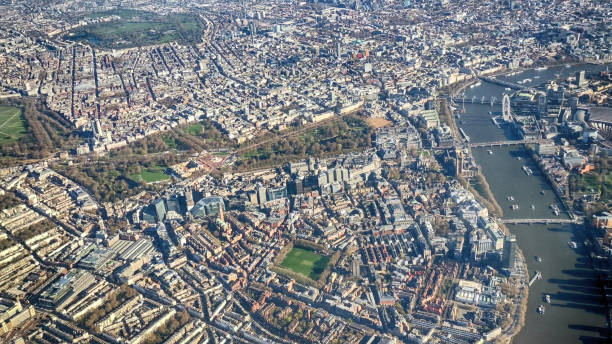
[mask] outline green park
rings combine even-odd
[[[131,175],[131,179],[139,183],[151,183],[168,180],[170,176],[164,173],[165,167],[161,166],[155,166],[150,168],[144,169],[141,172]]]
[[[88,17],[97,18],[115,16],[113,20],[96,23],[71,30],[64,38],[69,40],[83,42],[99,48],[108,49],[117,49],[160,44],[178,41],[184,43],[195,43],[200,40],[203,32],[203,24],[195,14],[175,14],[161,15],[149,12],[128,10],[118,10],[114,11],[95,13]]]
[[[7,143],[15,142],[25,135],[27,131],[25,127],[25,122],[22,111],[20,108],[10,106],[6,106],[0,105],[0,145]]]
[[[280,266],[286,268],[294,272],[315,280],[317,280],[326,267],[330,259],[330,257],[319,254],[311,249],[299,247],[293,247],[289,253],[284,258]]]

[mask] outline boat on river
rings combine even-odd
[[[558,216],[560,211],[558,206],[555,204],[551,204],[550,207],[555,215]]]

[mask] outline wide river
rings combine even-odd
[[[509,225],[509,229],[517,236],[517,241],[526,259],[530,275],[537,269],[544,276],[530,287],[525,326],[515,338],[513,343],[605,343],[606,321],[603,299],[600,293],[584,247],[581,227],[570,225]],[[504,211],[504,218],[567,218],[567,214],[554,215],[549,205],[556,204],[562,209],[551,188],[527,154],[519,145],[499,148],[478,148],[473,150],[473,154],[480,165],[496,199]],[[501,106],[466,104],[466,111],[457,122],[458,127],[463,128],[473,142],[484,142],[515,138],[510,131],[497,128],[492,122],[490,112],[501,112]],[[552,67],[545,70],[530,70],[502,78],[515,82],[526,80],[525,85],[534,86],[559,77],[563,79],[580,69],[589,72],[607,69],[605,65],[582,65],[569,67]],[[496,96],[499,100],[505,91],[503,87],[484,82],[482,84],[465,90],[466,98]],[[534,171],[534,175],[528,176],[521,169],[525,164]],[[541,304],[545,306],[546,311],[544,315],[537,314],[536,309]],[[568,244],[571,240],[578,243],[578,249],[571,249]],[[551,295],[551,305],[544,302],[544,294]],[[519,210],[510,209],[513,204],[519,204]],[[542,257],[541,263],[536,261],[535,256]]]

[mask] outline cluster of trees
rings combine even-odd
[[[25,241],[35,236],[48,231],[56,226],[50,219],[45,219],[42,221],[34,224],[26,228],[21,230],[17,233],[17,237],[24,241]]]
[[[48,156],[59,149],[65,149],[73,147],[79,144],[80,138],[76,135],[72,133],[71,124],[60,115],[47,109],[43,103],[28,99],[24,100],[13,101],[10,105],[22,108],[25,121],[25,128],[27,133],[17,141],[0,146],[0,156],[17,158],[22,159],[26,158],[37,159],[44,158]],[[10,164],[12,159],[0,159],[0,166]]]
[[[583,194],[589,194],[594,193],[599,194],[600,201],[604,203],[612,201],[612,159],[606,154],[600,154],[602,155],[595,156],[592,161],[595,167],[594,170],[584,174],[572,174],[569,180],[569,190],[574,197],[574,193]]]
[[[446,177],[441,173],[431,172],[427,172],[425,176],[425,182],[429,185],[433,185],[443,183],[446,181]]]
[[[20,201],[13,193],[9,192],[6,192],[5,194],[0,197],[0,210],[8,209],[18,205],[22,203]]]
[[[166,132],[148,136],[128,146],[116,151],[116,155],[123,156],[153,154],[173,150],[181,152],[187,152],[191,153],[222,148],[237,148],[236,143],[232,141],[225,135],[209,120],[204,120],[199,123],[202,127],[202,131],[199,134],[192,131],[186,130],[187,126],[178,127]]]
[[[518,296],[520,292],[520,291],[517,286],[518,284],[519,286],[519,282],[514,280],[515,281],[509,281],[500,285],[500,288],[503,294],[512,298],[514,298]]]
[[[171,318],[151,335],[147,337],[144,341],[145,344],[158,344],[164,342],[168,338],[175,332],[180,328],[186,325],[190,320],[190,316],[186,310],[181,310],[183,311],[177,313],[174,317]]]
[[[318,282],[299,273],[297,273],[287,268],[284,268],[277,265],[270,268],[275,272],[281,275],[285,276],[294,280],[301,284],[312,286],[316,288],[322,288],[323,284]]]
[[[290,241],[289,243],[282,248],[281,249],[273,261],[274,265],[278,265],[279,266],[282,262],[287,254],[293,249],[294,245],[293,241]]]
[[[310,241],[302,239],[296,239],[294,243],[294,246],[299,248],[312,250],[323,254],[326,255],[328,254],[326,247],[320,244]]]
[[[481,185],[479,187],[480,191],[470,184],[468,180],[461,176],[457,176],[457,179],[463,187],[472,193],[478,201],[482,203],[490,212],[498,216],[503,216],[503,210],[496,201],[488,183],[482,174],[478,174],[475,178],[477,183]]]
[[[324,285],[328,277],[331,272],[331,269],[336,266],[337,263],[342,255],[342,251],[336,251],[330,258],[325,268],[321,273],[317,281],[319,284]]]
[[[449,234],[451,230],[449,221],[444,217],[438,215],[434,217],[434,219],[433,224],[432,224],[437,235],[441,236],[445,236]]]
[[[0,251],[4,250],[15,245],[15,242],[10,239],[3,239],[1,240],[0,241]]]
[[[439,117],[442,123],[444,123],[448,125],[454,133],[456,135],[458,134],[458,130],[455,122],[452,117],[452,113],[450,109],[447,101],[445,98],[441,98],[439,105],[440,110],[439,113]]]
[[[105,317],[109,313],[124,303],[128,300],[138,295],[138,292],[132,288],[124,284],[117,290],[111,293],[108,298],[103,307],[92,311],[83,316],[79,321],[79,324],[91,330],[95,330],[94,325],[97,321]]]
[[[181,157],[174,154],[164,154],[148,156],[124,155],[118,152],[118,155],[112,156],[105,160],[99,160],[94,163],[90,163],[84,158],[69,166],[62,164],[55,164],[52,167],[88,189],[95,198],[102,201],[111,201],[127,197],[134,195],[143,190],[152,190],[156,186],[147,184],[139,184],[131,179],[133,175],[140,173],[144,170],[150,169],[159,166],[168,166],[182,161]]]
[[[371,147],[374,129],[359,117],[353,116],[346,116],[341,120],[329,122],[309,131],[291,136],[283,137],[278,140],[272,141],[259,146],[256,150],[248,152],[235,164],[240,171],[282,164],[288,161],[297,160],[309,157],[322,157],[336,155],[343,153]]]

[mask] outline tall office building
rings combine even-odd
[[[266,197],[267,191],[266,193],[267,189],[264,187],[261,186],[257,188],[257,197],[259,205],[261,206],[265,203],[267,202],[267,195]]]
[[[585,86],[587,82],[585,75],[585,71],[583,69],[582,71],[578,71],[575,73],[575,77],[577,86],[582,87],[580,86]]]
[[[191,211],[192,215],[197,218],[217,216],[221,217],[224,209],[224,201],[222,197],[218,196],[212,196],[204,198],[197,202]]]
[[[455,147],[455,159],[456,157],[455,164],[456,162],[455,169],[455,175],[457,176],[462,175],[463,171],[463,154],[462,150],[458,147]]]
[[[284,198],[288,197],[287,196],[287,192],[285,187],[280,187],[278,188],[268,189],[267,192],[267,199],[268,201],[272,201]]]
[[[543,117],[547,116],[547,101],[546,94],[543,93],[539,93],[537,99],[538,103],[537,107],[538,111],[538,115],[541,117]]]
[[[192,189],[191,188],[187,188],[185,191],[186,207],[187,209],[185,210],[190,211],[194,206],[194,202]]]
[[[287,182],[287,193],[295,195],[304,193],[303,180],[301,179],[296,179],[291,181]]]
[[[517,247],[516,239],[515,235],[510,235],[505,237],[504,242],[503,251],[503,255],[502,260],[503,268],[511,270],[514,270],[514,266],[516,258],[517,252],[516,253]]]
[[[162,221],[165,219],[166,211],[166,207],[164,201],[165,200],[160,199],[153,204],[157,221]]]

